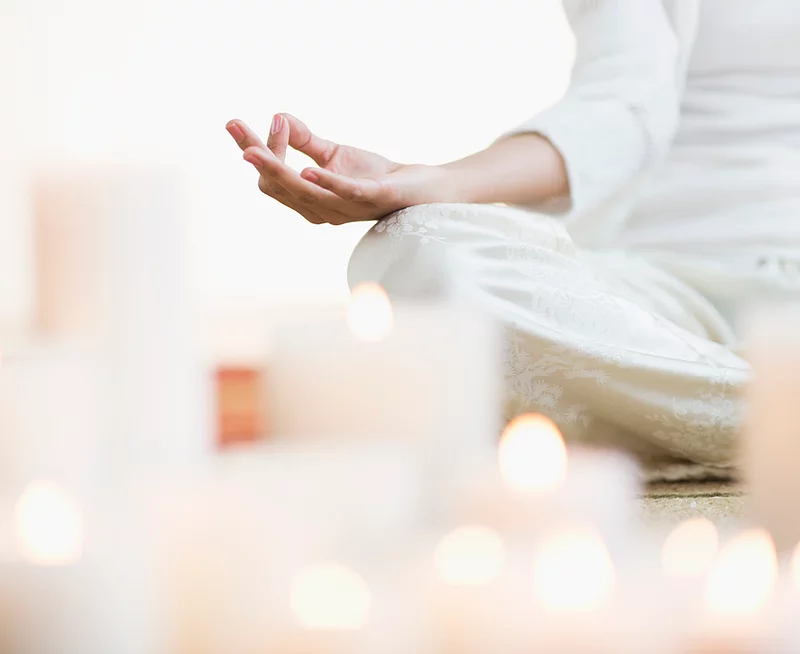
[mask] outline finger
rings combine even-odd
[[[309,222],[315,224],[322,224],[326,222],[321,216],[311,209],[301,205],[290,195],[275,185],[270,183],[268,179],[261,175],[259,178],[258,188],[265,194],[298,213]]]
[[[289,125],[289,145],[310,157],[320,166],[325,166],[331,158],[339,146],[335,143],[322,138],[312,133],[310,129],[302,121],[288,113],[283,113],[284,118]]]
[[[264,144],[257,134],[242,121],[237,119],[233,119],[226,125],[226,129],[234,139],[242,150],[252,147],[266,148]]]
[[[322,169],[308,168],[302,171],[301,177],[330,191],[345,200],[350,201],[375,203],[385,194],[383,185],[375,180],[353,178]]]
[[[280,161],[285,161],[285,157],[289,142],[289,126],[287,122],[281,114],[276,114],[273,118],[269,136],[267,142],[267,148],[273,152]]]
[[[268,182],[274,193],[273,197],[284,203],[286,193],[300,205],[305,206],[318,213],[323,210],[327,213],[341,213],[343,217],[346,216],[347,203],[334,193],[304,179],[294,170],[281,161],[270,151],[258,148],[250,148],[243,154],[244,158],[251,163]]]

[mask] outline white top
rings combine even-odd
[[[566,160],[571,190],[567,220],[574,238],[583,245],[666,250],[723,257],[732,252],[780,252],[800,262],[800,3],[796,0],[564,0],[565,10],[576,37],[577,50],[572,82],[562,101],[507,133],[540,132],[558,148]]]

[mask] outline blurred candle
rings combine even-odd
[[[107,426],[111,470],[141,472],[188,466],[201,462],[212,450],[212,374],[202,362],[186,277],[185,248],[182,232],[181,180],[176,171],[113,163],[105,165],[66,165],[38,171],[32,188],[35,205],[40,328],[49,336],[95,347],[105,366],[104,403],[112,420]]]
[[[359,340],[366,342],[377,342],[387,337],[393,328],[393,313],[391,304],[387,293],[379,284],[368,282],[357,286],[353,291],[347,314],[347,323],[354,336]]]
[[[427,470],[432,497],[446,497],[459,469],[468,468],[491,457],[499,428],[501,375],[499,335],[488,318],[462,306],[449,303],[399,303],[392,307],[380,287],[369,285],[355,289],[347,311],[334,311],[317,319],[287,323],[275,329],[274,348],[270,369],[269,400],[271,415],[270,430],[276,440],[343,443],[379,439],[405,444],[414,452],[420,466]],[[436,501],[431,501],[431,511],[438,511]]]
[[[795,303],[778,303],[770,306],[753,307],[746,319],[746,354],[752,366],[752,379],[748,389],[743,461],[747,482],[750,512],[754,522],[767,528],[773,536],[779,551],[787,551],[800,541],[800,477],[797,473],[796,463],[800,458],[800,403],[797,399],[800,392],[800,307]]]
[[[82,349],[68,345],[40,343],[26,348],[0,366],[0,488],[0,498],[17,497],[33,479],[45,479],[73,489],[82,494],[95,490],[105,474],[106,461],[101,457],[103,404],[101,394],[101,377],[96,358]]]
[[[736,535],[722,549],[707,578],[704,596],[704,604],[699,631],[692,634],[689,650],[700,654],[713,653],[721,651],[736,653],[753,653],[763,651],[769,642],[765,627],[768,607],[772,599],[778,575],[778,563],[774,543],[768,533],[761,529],[750,529]]]
[[[292,580],[290,591],[290,605],[296,619],[303,628],[311,630],[326,630],[341,631],[362,629],[369,620],[371,599],[369,590],[363,579],[353,570],[339,563],[326,562],[314,564],[304,567]]]
[[[662,566],[665,574],[669,577],[677,579],[690,579],[700,577],[706,574],[711,567],[717,555],[719,544],[719,539],[716,526],[707,519],[701,517],[687,520],[675,527],[664,542],[661,555]]]
[[[87,520],[87,504],[69,488],[50,480],[41,479],[31,482],[16,501],[13,524],[15,552],[7,552],[0,564],[0,651],[30,654],[133,654],[144,651],[156,651],[158,626],[153,607],[158,606],[158,598],[149,584],[146,554],[133,546],[141,536],[128,528],[121,514],[101,520],[96,506],[90,507],[91,521]]]
[[[555,530],[544,539],[537,549],[533,569],[533,580],[535,592],[539,605],[545,612],[558,614],[591,612],[597,610],[610,601],[614,590],[615,578],[613,565],[602,538],[596,530],[584,525],[566,525]]]
[[[226,647],[234,651],[256,651],[260,648],[302,647],[297,642],[321,648],[329,629],[320,627],[327,620],[353,626],[359,619],[359,584],[340,568],[326,567],[329,560],[348,562],[374,561],[402,546],[419,525],[429,498],[421,496],[421,472],[403,448],[377,439],[370,443],[305,445],[301,443],[267,442],[244,449],[233,449],[220,455],[204,477],[186,484],[155,489],[151,492],[154,520],[146,530],[158,539],[158,565],[165,582],[167,651],[196,654],[217,652]],[[353,600],[346,614],[335,613],[345,606],[329,602],[331,595],[313,589],[339,589]],[[328,613],[318,613],[312,598],[320,595]]]
[[[80,560],[83,549],[83,534],[84,530],[82,510],[77,500],[67,491],[55,483],[43,479],[30,483],[16,504],[14,525],[17,544],[20,556],[25,560],[36,565],[68,565]]]
[[[643,643],[636,635],[634,612],[616,602],[617,596],[617,576],[610,554],[600,533],[588,523],[566,522],[545,533],[535,550],[531,578],[536,611],[530,637],[532,646],[541,651],[569,654],[581,654],[585,652],[642,652]]]
[[[593,523],[616,550],[628,547],[632,528],[635,523],[635,504],[639,489],[637,467],[626,456],[612,452],[567,447],[558,428],[550,419],[538,414],[525,414],[510,421],[499,441],[497,463],[460,479],[461,493],[454,509],[459,519],[477,521],[492,525],[504,533],[534,537],[548,527],[565,520]]]
[[[461,525],[443,536],[437,544],[433,553],[433,569],[434,577],[430,589],[425,593],[432,602],[431,615],[434,638],[433,646],[436,651],[471,652],[480,652],[492,641],[499,644],[503,624],[500,613],[505,603],[502,594],[503,588],[499,584],[506,558],[506,544],[498,532],[484,524]]]
[[[554,423],[544,416],[537,414],[526,414],[510,422],[502,436],[499,447],[499,464],[502,477],[510,488],[515,492],[537,494],[544,494],[552,492],[562,486],[566,477],[567,463],[567,451],[563,438]]]

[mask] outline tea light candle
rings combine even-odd
[[[213,449],[212,372],[203,365],[188,289],[182,232],[181,181],[175,171],[122,164],[69,165],[37,171],[33,186],[36,227],[40,329],[48,336],[80,343],[96,350],[106,368],[103,405],[109,411],[108,442],[114,444],[107,465],[119,474],[186,467],[203,462]]]

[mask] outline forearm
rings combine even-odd
[[[536,133],[514,135],[496,142],[482,151],[439,167],[445,172],[448,180],[450,200],[455,202],[478,203],[503,203],[522,206],[537,204],[558,197],[568,196],[569,192],[568,178],[565,164],[558,150],[545,138]]]

